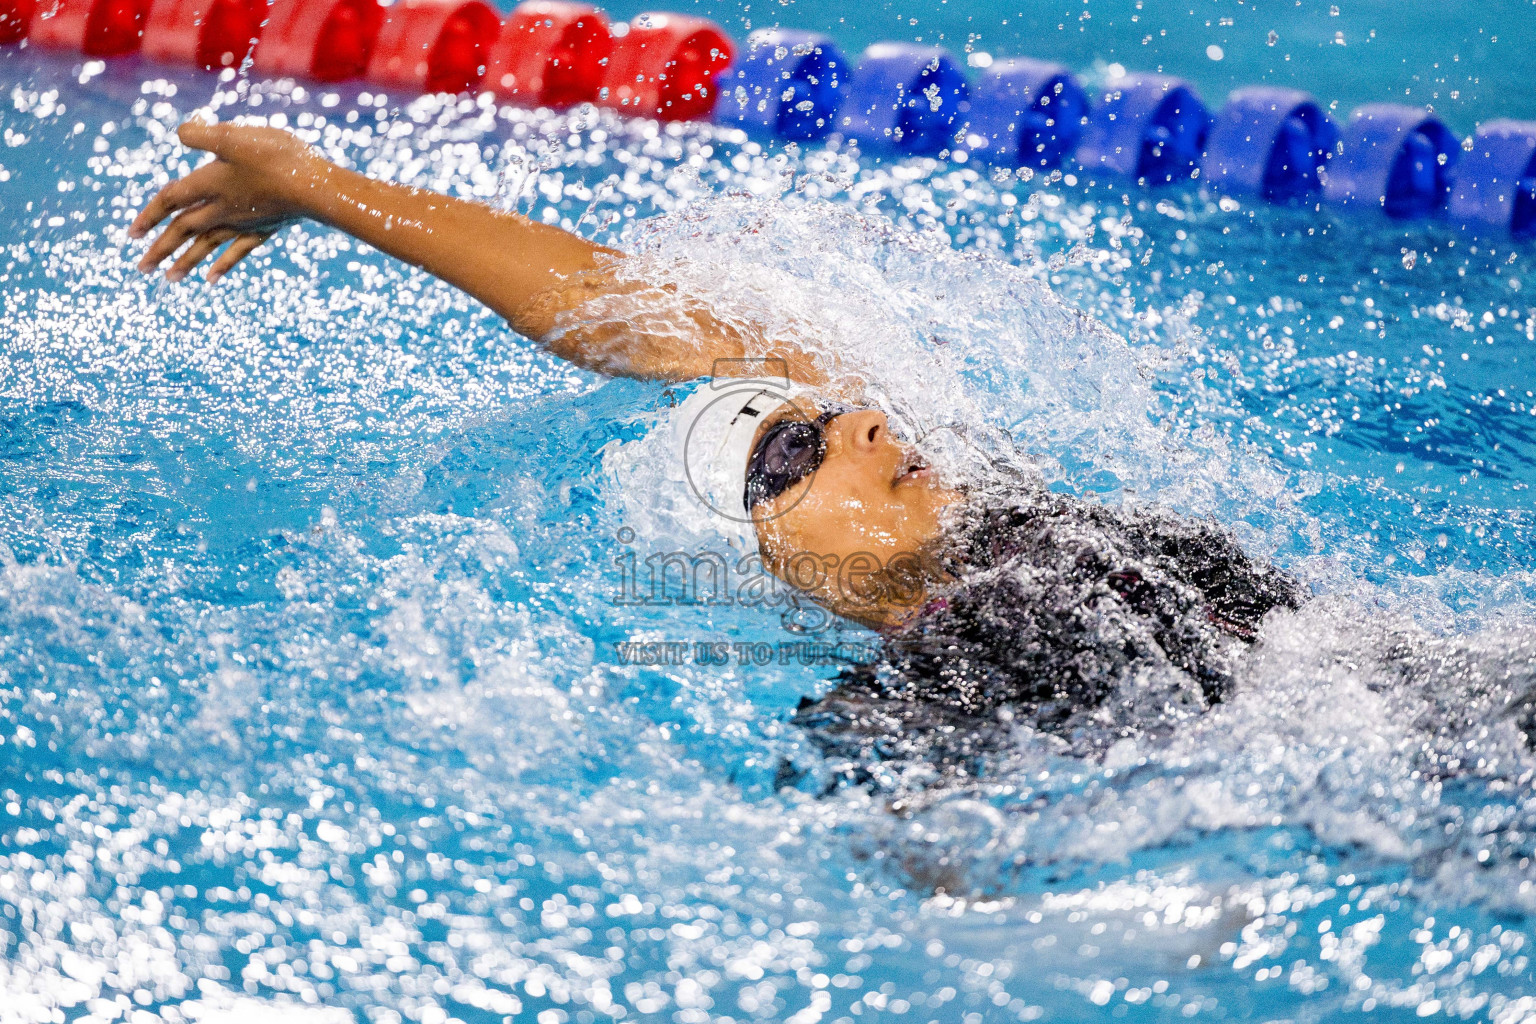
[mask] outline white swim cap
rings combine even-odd
[[[754,436],[765,418],[783,405],[804,398],[810,391],[783,378],[715,378],[700,385],[678,408],[674,420],[676,444],[691,491],[712,512],[720,530],[733,537],[755,541],[753,522],[745,505],[746,469]]]

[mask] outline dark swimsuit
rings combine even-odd
[[[1213,523],[1186,519],[1155,509],[1113,509],[1058,495],[1041,494],[1028,503],[967,512],[959,535],[967,539],[947,566],[956,582],[887,639],[878,661],[845,669],[830,694],[803,702],[794,719],[826,755],[846,765],[848,777],[865,777],[872,762],[915,757],[950,766],[972,765],[1017,721],[1066,737],[1076,745],[1099,746],[1137,729],[1136,715],[1106,715],[1103,709],[1149,678],[1161,679],[1179,706],[1196,710],[1222,699],[1231,682],[1235,660],[1258,638],[1262,617],[1274,608],[1298,608],[1308,594],[1290,575],[1248,557],[1229,533]]]

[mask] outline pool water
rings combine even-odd
[[[868,161],[833,148],[767,149],[731,132],[335,89],[223,82],[126,63],[105,68],[22,51],[0,54],[9,96],[0,161],[0,752],[0,1020],[712,1021],[1451,1018],[1520,1021],[1536,1013],[1531,962],[1536,761],[1502,703],[1501,678],[1529,678],[1536,536],[1528,483],[1536,455],[1530,246],[1448,230],[1094,180],[999,174],[964,164]],[[1024,729],[978,782],[930,788],[918,768],[841,789],[790,715],[836,672],[795,655],[807,635],[857,648],[872,636],[777,609],[625,599],[625,565],[712,542],[686,514],[668,447],[668,389],[571,370],[446,286],[314,225],[288,231],[217,288],[138,277],[123,229],[149,192],[192,165],[170,134],[187,112],[211,102],[225,115],[276,117],[368,172],[516,207],[636,251],[640,266],[745,311],[796,317],[870,378],[901,424],[1008,430],[1053,487],[1114,502],[1146,499],[1232,524],[1251,551],[1286,564],[1320,596],[1279,618],[1232,698],[1201,717],[1082,751]],[[629,643],[708,645],[726,656],[635,665]]]

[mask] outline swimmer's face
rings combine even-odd
[[[895,440],[884,413],[874,410],[856,410],[838,414],[825,426],[826,454],[818,470],[780,495],[754,506],[761,554],[769,571],[806,591],[840,613],[873,624],[889,624],[917,609],[911,606],[922,598],[908,586],[888,587],[872,599],[867,574],[879,567],[905,568],[903,578],[909,578],[918,558],[926,557],[940,539],[944,510],[961,498],[959,492],[945,486],[910,447]],[[755,446],[773,425],[786,417],[813,418],[822,410],[803,401],[798,408],[784,407],[767,417],[754,440]]]

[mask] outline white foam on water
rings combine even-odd
[[[907,793],[777,789],[779,764],[815,760],[786,716],[831,668],[616,664],[619,640],[783,639],[776,614],[709,607],[621,607],[613,601],[617,528],[634,528],[641,554],[711,543],[706,524],[687,518],[660,388],[604,383],[555,363],[450,290],[321,230],[296,230],[217,290],[155,286],[123,269],[122,207],[107,205],[51,236],[41,220],[9,245],[0,384],[11,440],[0,567],[0,753],[17,777],[0,780],[0,1009],[36,1017],[123,1000],[219,1019],[381,1006],[424,1021],[464,1004],[491,1014],[782,1018],[884,1007],[945,1018],[1255,1007],[1274,1018],[1429,1005],[1511,1021],[1529,1013],[1531,759],[1503,707],[1530,673],[1531,577],[1472,559],[1482,534],[1521,524],[1517,501],[1472,501],[1308,462],[1358,404],[1407,403],[1419,365],[1385,368],[1376,352],[1313,359],[1295,339],[1363,309],[1274,277],[1245,292],[1231,268],[1298,247],[1285,210],[1234,228],[1198,193],[1132,202],[919,161],[862,164],[841,153],[771,154],[720,128],[648,126],[585,109],[560,116],[436,98],[359,112],[300,99],[293,84],[241,90],[225,107],[310,115],[313,141],[370,172],[519,205],[540,221],[593,225],[631,249],[634,280],[811,344],[959,478],[989,481],[975,446],[1063,489],[1112,501],[1153,501],[1234,524],[1253,553],[1277,552],[1328,596],[1274,620],[1227,703],[1085,755],[1024,727],[981,781]],[[168,132],[183,111],[132,81],[130,96],[80,95],[126,126],[75,164],[47,89],[18,88],[7,123],[30,135],[5,162],[135,200],[182,169]],[[1305,270],[1350,282],[1362,271],[1320,249]],[[1166,221],[1227,263],[1172,252]],[[597,312],[621,322],[642,313],[617,302]],[[1332,381],[1307,396],[1293,379]]]

